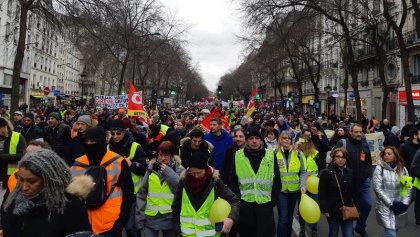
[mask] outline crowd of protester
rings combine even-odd
[[[250,115],[240,108],[235,110],[209,105],[205,108],[191,105],[168,108],[163,106],[147,109],[148,117],[128,116],[125,108],[111,110],[106,108],[92,109],[86,112],[69,109],[24,107],[10,115],[4,107],[0,107],[0,179],[7,190],[1,209],[0,236],[89,236],[120,237],[124,230],[128,237],[152,236],[217,236],[219,231],[224,236],[269,236],[292,237],[292,224],[301,195],[306,193],[319,204],[321,212],[328,222],[330,237],[338,236],[340,227],[343,236],[368,236],[367,221],[373,206],[378,224],[384,228],[385,236],[397,236],[398,230],[407,225],[409,203],[414,202],[416,227],[420,227],[420,139],[419,124],[409,122],[401,129],[386,119],[379,121],[364,117],[359,124],[350,116],[322,115],[318,117],[284,110],[259,110]],[[224,198],[231,206],[228,216],[219,223],[220,229],[215,228],[209,221],[210,208],[217,198]],[[385,138],[382,150],[378,157],[374,157],[364,134],[382,132]],[[317,223],[307,225],[299,214],[300,236],[318,236]],[[358,220],[343,219],[341,209],[343,205],[356,207],[359,213]],[[306,181],[310,175],[319,176],[319,194],[308,192]],[[278,222],[274,222],[277,208]],[[370,196],[372,186],[375,197]]]

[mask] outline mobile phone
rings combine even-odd
[[[302,138],[299,138],[299,142],[302,143],[306,143],[306,139]]]
[[[217,232],[221,232],[222,228],[223,228],[223,224],[225,223],[222,222],[219,222],[215,223],[215,231]]]
[[[160,169],[161,163],[160,162],[156,160],[154,164],[153,163],[153,168],[156,172],[157,171]]]

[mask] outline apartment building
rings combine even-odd
[[[25,103],[29,105],[39,105],[44,103],[55,104],[68,100],[76,99],[80,95],[79,82],[82,69],[81,62],[81,54],[77,49],[70,41],[65,29],[59,30],[47,19],[42,15],[30,12],[28,18],[25,51],[21,74],[20,89],[20,99],[19,104]],[[5,105],[10,105],[10,100],[12,76],[12,71],[16,49],[19,26],[19,1],[8,0],[6,1],[0,1],[0,91],[3,96],[3,101]]]

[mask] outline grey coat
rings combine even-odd
[[[394,200],[402,202],[407,205],[409,205],[411,197],[411,188],[408,189],[408,193],[406,197],[401,197],[400,192],[401,185],[400,180],[401,176],[396,173],[396,166],[393,170],[390,165],[380,160],[377,165],[374,171],[372,180],[373,188],[377,198],[376,200],[375,211],[377,219],[378,224],[386,228],[395,229],[399,229],[403,227],[407,224],[408,218],[408,214],[407,212],[400,215],[396,216],[390,208],[392,205]],[[408,175],[408,170],[404,167],[402,176]]]
[[[136,222],[136,229],[139,230],[143,229],[145,225],[156,230],[164,230],[173,229],[172,218],[173,220],[172,213],[166,214],[161,214],[159,213],[155,216],[146,216],[145,213],[146,202],[148,193],[148,185],[149,175],[153,172],[157,174],[157,172],[152,169],[155,159],[154,159],[149,162],[149,167],[146,172],[144,178],[143,176],[141,187],[136,197],[136,212],[135,216]],[[180,164],[180,160],[179,157],[176,157],[175,171],[172,167],[167,167],[162,171],[162,175],[158,174],[161,180],[161,182],[165,181],[168,185],[172,192],[175,194],[176,190],[177,190],[180,178],[180,174],[185,170]]]

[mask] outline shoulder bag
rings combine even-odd
[[[340,209],[342,213],[343,220],[355,220],[359,219],[359,214],[357,209],[355,206],[349,207],[351,206],[345,206],[344,204],[344,200],[342,194],[340,185],[336,174],[334,174],[335,178],[337,182],[338,188],[339,190],[342,203],[342,207]]]

